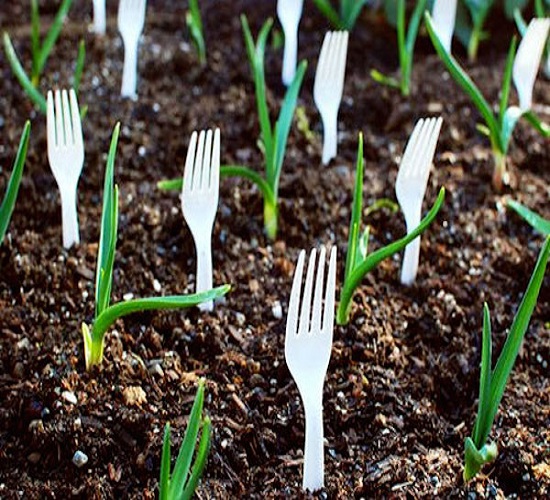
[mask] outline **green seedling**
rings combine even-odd
[[[204,399],[205,381],[201,379],[189,418],[186,430],[172,474],[170,474],[171,449],[170,440],[170,423],[165,425],[159,485],[159,500],[190,500],[192,497],[204,470],[210,448],[211,434],[211,420],[207,417],[202,417]],[[200,440],[197,445],[198,433],[201,432]],[[194,463],[191,471],[193,455],[195,455]]]
[[[338,10],[333,6],[331,0],[313,0],[318,9],[329,21],[336,29],[343,30],[352,31],[355,25],[359,15],[366,4],[368,0],[339,0],[339,6]]]
[[[26,94],[42,113],[46,115],[47,107],[46,100],[39,89],[40,79],[52,50],[60,34],[65,19],[72,4],[73,0],[63,0],[48,32],[42,43],[40,39],[40,28],[41,24],[38,6],[38,0],[31,0],[31,41],[32,63],[30,76],[28,75],[15,51],[11,39],[6,31],[3,35],[3,43],[6,56],[13,72]],[[85,59],[85,46],[83,40],[79,44],[72,86],[77,93],[80,85]]]
[[[4,197],[0,206],[0,245],[3,241],[14,209],[22,177],[28,146],[31,126],[28,120],[25,125],[12,171],[9,179]]]
[[[399,79],[387,76],[375,69],[371,70],[371,77],[377,82],[400,90],[403,96],[409,96],[414,50],[422,14],[425,10],[426,0],[418,0],[416,4],[410,20],[406,34],[405,22],[406,12],[405,0],[398,0],[397,7],[397,34],[400,70]]]
[[[368,255],[369,226],[361,232],[361,221],[363,210],[363,171],[364,167],[363,152],[363,137],[360,133],[359,140],[356,169],[356,175],[352,210],[350,222],[344,279],[337,312],[337,323],[342,326],[349,322],[352,300],[355,292],[367,273],[376,267],[380,262],[405,248],[410,242],[423,233],[434,220],[444,201],[445,189],[441,188],[435,203],[425,217],[413,231],[400,239]]]
[[[278,220],[278,197],[279,181],[286,149],[287,141],[292,123],[298,96],[308,63],[304,60],[299,64],[294,78],[286,93],[277,122],[272,126],[270,119],[267,101],[264,66],[264,57],[267,39],[273,23],[272,18],[265,22],[255,44],[245,15],[241,15],[241,20],[244,33],[248,57],[254,78],[258,114],[261,133],[261,148],[264,154],[265,162],[265,177],[248,167],[237,165],[221,165],[220,172],[221,177],[242,177],[256,184],[263,196],[264,202],[264,228],[269,239],[274,240],[277,234]],[[181,192],[183,184],[183,179],[159,181],[158,188],[165,190],[177,190]]]
[[[510,199],[507,202],[507,206],[512,209],[538,232],[543,235],[546,236],[550,235],[550,220],[545,219],[535,212],[518,202]]]
[[[491,368],[492,362],[492,346],[490,316],[488,304],[484,303],[479,399],[476,419],[471,437],[467,437],[465,441],[465,453],[464,457],[465,465],[463,476],[465,481],[472,479],[484,465],[495,460],[497,455],[497,446],[495,442],[487,442],[506,384],[512,370],[535,307],[544,276],[550,251],[550,237],[547,237],[541,250],[534,270],[524,296],[522,300],[494,369]]]
[[[198,0],[189,0],[189,9],[186,13],[186,23],[193,41],[195,45],[201,66],[206,66],[206,48],[203,33],[203,25],[198,4]]]
[[[464,0],[459,2],[457,14],[457,36],[466,48],[470,62],[474,62],[477,58],[479,43],[489,37],[483,30],[485,22],[494,3],[494,0]],[[461,5],[463,3],[466,9]]]
[[[120,123],[114,129],[108,156],[104,186],[102,215],[98,256],[96,268],[95,299],[95,312],[92,326],[82,323],[82,331],[84,342],[85,363],[88,370],[102,362],[103,356],[105,334],[114,322],[121,317],[135,312],[166,309],[188,308],[209,300],[213,300],[227,293],[231,289],[228,284],[208,291],[186,296],[181,295],[135,299],[111,305],[110,300],[118,224],[118,186],[114,184],[114,167],[118,140],[120,129]]]
[[[490,139],[494,162],[493,185],[498,192],[508,180],[507,165],[506,167],[507,154],[514,129],[521,116],[544,137],[550,137],[550,126],[540,121],[531,109],[523,110],[516,106],[508,106],[509,97],[517,43],[514,36],[510,45],[504,72],[498,114],[494,113],[492,108],[486,100],[479,89],[452,55],[445,50],[434,29],[430,14],[425,12],[425,22],[429,35],[439,56],[454,79],[462,88],[470,98],[481,115],[486,124],[478,126],[478,130]]]

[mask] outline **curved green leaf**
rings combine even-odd
[[[516,201],[508,199],[507,202],[507,206],[511,208],[521,217],[537,231],[545,236],[550,235],[550,220],[545,219],[535,212],[527,208],[527,207]]]

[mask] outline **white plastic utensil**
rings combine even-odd
[[[298,30],[303,8],[303,0],[278,0],[277,9],[278,17],[283,29],[285,39],[283,60],[282,79],[284,85],[289,86],[294,78],[296,70],[298,45]]]
[[[211,243],[213,226],[218,205],[219,195],[220,153],[220,130],[216,129],[214,133],[210,130],[200,132],[197,145],[197,131],[193,132],[188,150],[184,172],[184,181],[181,198],[183,215],[194,238],[197,256],[196,293],[202,292],[212,288],[212,254]],[[197,306],[204,311],[212,311],[214,302],[210,301]]]
[[[434,29],[445,50],[450,53],[452,38],[455,26],[457,4],[457,0],[435,0],[433,5],[432,16]]]
[[[106,0],[93,0],[93,29],[95,33],[100,35],[104,35],[106,31]]]
[[[69,93],[65,90],[55,92],[55,98],[51,90],[47,95],[47,149],[50,166],[59,188],[62,207],[62,223],[63,245],[67,249],[80,242],[77,208],[77,187],[84,160],[84,146],[79,108],[75,92],[72,88]]]
[[[324,165],[337,155],[337,124],[339,108],[343,92],[348,43],[348,31],[335,31],[326,33],[319,57],[314,85],[314,101],[322,117],[324,132],[324,138],[322,160]]]
[[[322,399],[324,382],[331,354],[333,332],[337,252],[334,246],[331,251],[325,294],[323,298],[326,249],[321,246],[315,281],[313,301],[312,294],[316,261],[316,249],[311,250],[302,300],[300,300],[305,253],[304,249],[300,253],[294,276],[289,305],[286,328],[285,345],[285,357],[289,370],[297,385],[304,406],[305,416],[305,439],[303,481],[303,489],[313,491],[322,488],[324,484],[323,417]]]
[[[536,18],[531,20],[517,50],[513,67],[513,80],[518,93],[519,102],[519,106],[522,112],[530,111],[532,104],[532,96],[534,84],[538,71],[545,44],[548,37],[550,26],[550,18]]]
[[[118,14],[118,28],[124,43],[124,63],[121,92],[122,97],[137,98],[137,72],[139,40],[143,30],[147,4],[146,0],[120,0]]]
[[[396,196],[405,218],[408,234],[419,225],[421,218],[421,210],[436,146],[443,120],[440,118],[419,119],[411,135],[402,158],[395,185]],[[401,272],[401,284],[410,285],[415,281],[418,268],[420,245],[420,235],[405,247],[405,250]]]

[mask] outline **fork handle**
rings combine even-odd
[[[100,35],[104,35],[106,31],[106,11],[105,0],[93,0],[93,29],[95,33]]]
[[[61,193],[62,217],[62,225],[63,245],[67,250],[75,244],[79,244],[80,242],[78,219],[76,200],[76,188],[73,190],[68,190]]]
[[[213,286],[212,254],[210,241],[209,241],[202,244],[197,245],[197,268],[196,291],[198,293],[210,290]],[[210,301],[204,302],[198,305],[200,310],[210,312],[213,310],[213,302],[211,299]]]
[[[401,271],[401,283],[404,285],[412,285],[415,280],[418,271],[421,237],[419,236],[408,244],[405,249]],[[407,229],[408,233],[412,232],[418,225],[421,219],[421,206],[419,203],[418,206],[409,207],[405,216]]]
[[[304,400],[305,418],[305,436],[304,457],[303,480],[302,486],[304,490],[309,490],[312,492],[321,488],[324,486],[324,436],[322,411],[322,389],[316,398],[311,398]]]
[[[298,23],[296,26],[291,28],[285,27],[286,28],[284,32],[285,37],[282,72],[282,80],[284,85],[288,87],[292,82],[295,76],[297,61],[298,39]]]
[[[137,85],[137,74],[138,52],[139,39],[134,43],[124,43],[125,47],[124,61],[122,81],[121,94],[122,97],[129,97],[133,99],[137,97],[136,91]]]
[[[335,157],[337,153],[337,118],[338,110],[334,112],[324,114],[323,121],[324,137],[322,159],[322,163],[325,165],[329,163],[331,159]]]

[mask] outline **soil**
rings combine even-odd
[[[247,13],[254,34],[275,9],[275,2],[201,1],[209,64],[200,68],[184,25],[185,2],[150,1],[140,57],[139,101],[119,98],[123,48],[116,31],[116,6],[111,8],[107,37],[90,34],[91,2],[76,2],[40,83],[42,89],[68,86],[79,38],[86,40],[87,60],[79,102],[90,107],[84,123],[86,159],[78,196],[82,243],[68,251],[62,249],[59,193],[47,162],[45,117],[35,111],[14,78],[1,51],[0,110],[0,186],[5,186],[25,119],[32,118],[31,142],[19,197],[8,234],[0,249],[0,498],[155,498],[164,423],[173,423],[173,450],[180,445],[199,376],[207,379],[205,410],[213,421],[213,441],[205,474],[196,494],[198,498],[301,498],[304,409],[284,360],[285,313],[298,252],[325,243],[338,244],[342,280],[353,186],[358,131],[365,132],[365,207],[384,197],[393,199],[398,160],[417,118],[441,113],[444,123],[424,204],[431,205],[441,185],[447,187],[446,201],[436,221],[423,236],[419,276],[411,288],[399,285],[399,255],[371,271],[356,294],[349,326],[335,328],[333,351],[324,390],[326,483],[318,498],[405,498],[428,497],[479,498],[547,498],[550,493],[550,390],[547,377],[550,358],[550,283],[547,277],[490,437],[499,444],[499,458],[468,485],[462,483],[463,443],[474,423],[478,390],[482,303],[486,300],[492,311],[494,350],[498,353],[530,276],[543,239],[503,206],[509,195],[549,218],[550,145],[523,122],[517,126],[509,154],[514,186],[501,195],[491,189],[492,162],[488,141],[475,130],[480,116],[445,71],[424,34],[418,40],[410,99],[376,84],[368,76],[372,68],[391,73],[396,66],[395,32],[378,16],[365,11],[350,39],[347,76],[339,123],[339,156],[326,168],[320,164],[322,129],[312,96],[315,63],[327,22],[307,1],[300,28],[300,56],[310,63],[299,101],[312,127],[312,139],[293,126],[281,178],[279,232],[275,243],[263,235],[262,202],[258,189],[241,179],[223,179],[213,238],[215,284],[232,283],[232,290],[210,315],[194,311],[137,314],[124,318],[107,335],[104,365],[89,373],[85,372],[80,323],[91,322],[104,169],[110,135],[117,120],[123,123],[115,174],[120,190],[120,217],[112,299],[194,291],[195,250],[176,194],[158,191],[156,181],[181,175],[191,131],[216,126],[222,130],[222,162],[262,169],[253,84],[244,49],[239,13]],[[476,64],[469,64],[457,43],[455,52],[491,102],[496,102],[512,25],[496,11]],[[27,2],[3,2],[0,23],[28,67],[30,48]],[[406,229],[402,217],[383,210],[369,216],[372,250],[401,236]],[[265,63],[270,106],[276,113],[285,90],[280,83],[281,50],[270,45]],[[540,117],[550,122],[550,82],[540,77],[534,90]],[[44,19],[51,19],[58,1],[40,2]],[[78,449],[90,458],[80,469],[71,460]]]

